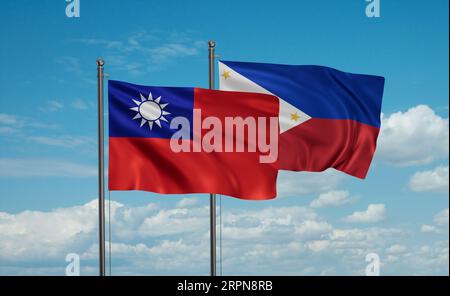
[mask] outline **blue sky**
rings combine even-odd
[[[364,0],[327,1],[127,1],[81,0],[81,18],[68,18],[65,14],[66,3],[62,0],[22,1],[6,0],[0,4],[0,228],[4,234],[0,238],[0,274],[64,274],[66,253],[75,252],[82,254],[82,274],[95,274],[95,211],[89,211],[97,194],[96,163],[96,58],[104,57],[109,78],[138,84],[207,87],[207,40],[214,39],[217,43],[217,55],[227,60],[323,65],[350,72],[380,75],[386,78],[383,106],[382,132],[373,164],[366,180],[362,181],[334,171],[319,174],[282,172],[279,177],[279,198],[273,201],[248,202],[226,197],[222,198],[224,219],[223,274],[361,274],[365,266],[364,255],[371,250],[380,253],[382,265],[381,272],[387,274],[448,274],[448,71],[448,1],[381,1],[381,18],[366,18]],[[208,274],[207,195],[183,196],[165,196],[142,192],[114,192],[113,243],[113,274]],[[40,238],[50,245],[50,255],[38,248]],[[251,243],[241,237],[250,232],[256,236]],[[156,230],[157,225],[167,226],[167,232]],[[66,221],[59,216],[61,211],[69,216]],[[180,262],[197,267],[188,270]],[[181,258],[178,264],[170,261],[177,256]],[[79,219],[87,219],[86,225],[79,225]],[[133,220],[125,213],[135,213]],[[62,234],[54,237],[48,233]]]

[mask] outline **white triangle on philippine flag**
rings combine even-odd
[[[279,115],[280,133],[282,133],[309,120],[311,117],[301,110],[290,104],[281,98],[267,90],[253,81],[242,75],[223,63],[219,61],[219,89],[226,91],[233,91],[248,92],[261,93],[273,95],[279,97]]]

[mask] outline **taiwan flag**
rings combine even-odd
[[[196,88],[174,87],[157,87],[136,85],[124,82],[110,80],[108,84],[109,108],[109,190],[142,190],[165,194],[209,193],[222,194],[245,199],[270,199],[276,197],[276,181],[278,169],[277,155],[269,155],[278,152],[279,127],[278,125],[279,101],[274,95],[236,92],[228,92]]]
[[[378,76],[354,74],[339,71],[331,68],[319,66],[302,66],[256,63],[221,61],[219,65],[221,90],[250,92],[270,94],[277,96],[280,102],[279,113],[280,127],[279,168],[283,170],[318,172],[331,167],[359,178],[365,178],[373,157],[380,128],[380,118],[382,97],[384,85],[384,78]]]

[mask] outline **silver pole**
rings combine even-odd
[[[100,58],[97,61],[98,94],[98,174],[99,178],[98,181],[99,197],[98,201],[99,219],[99,276],[105,276],[105,201],[104,162],[104,60]]]
[[[210,195],[210,238],[211,266],[211,276],[216,276],[216,194],[212,193]],[[215,47],[215,42],[211,40],[208,42],[208,46],[209,56],[208,54],[209,62],[209,89],[214,89],[214,77]]]

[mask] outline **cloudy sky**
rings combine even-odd
[[[321,173],[281,172],[278,179],[278,196],[277,200],[252,202],[222,196],[221,270],[223,274],[364,275],[367,253],[377,253],[381,261],[381,275],[449,274],[449,170],[448,1],[381,0],[381,18],[371,19],[365,17],[365,0],[327,1],[216,1],[155,1],[81,0],[81,18],[66,18],[64,0],[46,0],[36,1],[4,0],[0,5],[0,274],[64,274],[67,253],[78,253],[81,257],[81,275],[97,275],[96,63],[96,58],[103,57],[108,78],[146,85],[207,86],[207,40],[216,39],[218,56],[227,60],[323,65],[350,72],[380,75],[386,78],[383,106],[382,129],[374,161],[366,180],[360,180],[332,170]],[[209,228],[208,195],[166,196],[143,192],[111,192],[110,196],[112,247],[112,274],[195,274],[209,274]]]

